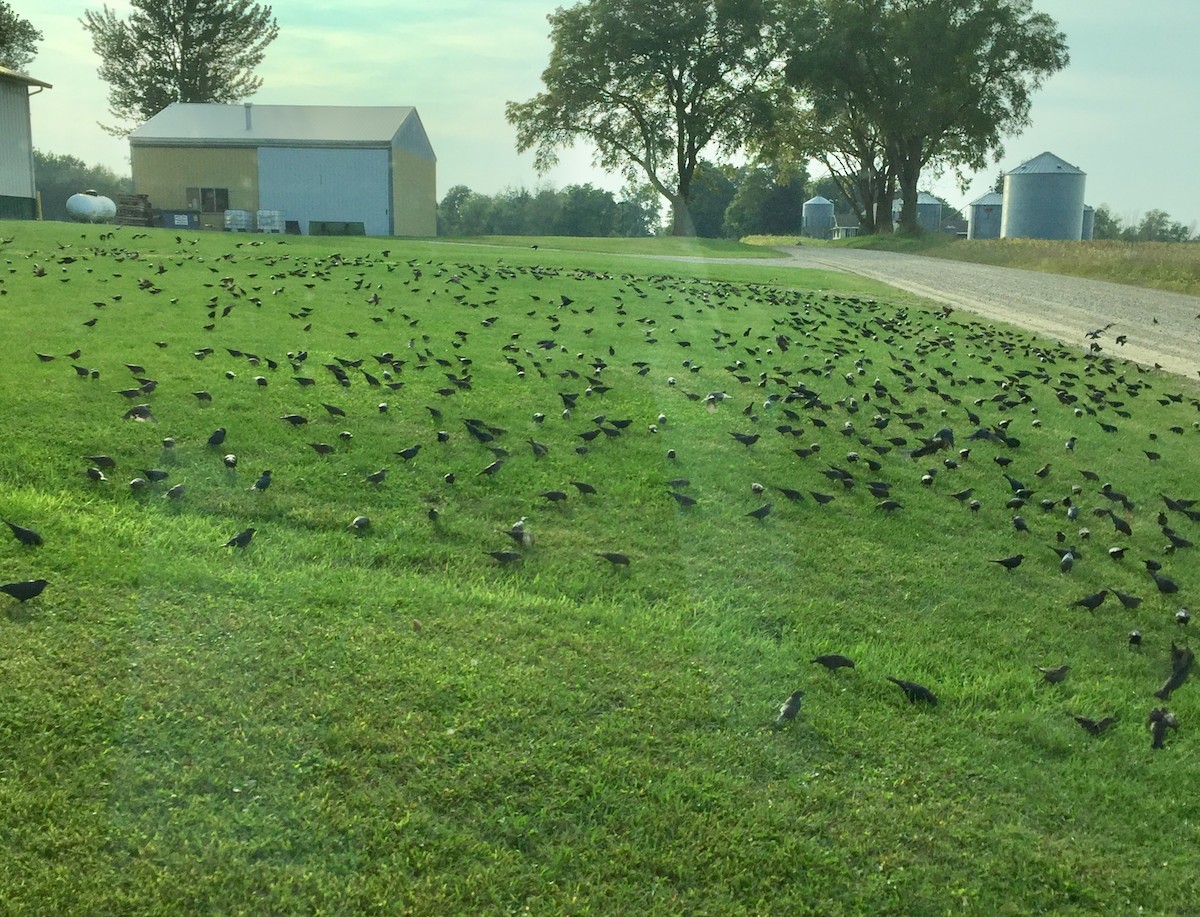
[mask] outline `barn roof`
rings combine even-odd
[[[411,106],[325,106],[195,103],[173,103],[134,130],[129,137],[131,144],[178,145],[262,146],[271,145],[356,146],[390,144],[398,139],[406,149],[434,158],[416,109]]]
[[[51,84],[38,80],[27,75],[2,66],[0,66],[0,79],[16,82],[29,86],[37,86],[43,88],[53,88]]]

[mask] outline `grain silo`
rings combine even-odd
[[[917,224],[922,231],[934,233],[943,231],[941,224],[943,206],[941,201],[936,197],[925,192],[919,192],[917,202]],[[893,209],[892,220],[894,224],[899,224],[903,206],[902,200],[898,198],[893,201]]]
[[[1085,205],[1083,211],[1083,218],[1081,236],[1082,241],[1091,241],[1094,235],[1095,209],[1089,205]]]
[[[1082,234],[1086,173],[1047,151],[1013,169],[1005,175],[1001,238],[1026,238],[1079,241]]]
[[[802,209],[802,235],[813,238],[828,239],[835,224],[834,215],[835,208],[833,202],[821,196],[815,196],[804,203]]]
[[[993,191],[982,196],[969,204],[968,215],[968,240],[978,240],[995,239],[1000,238],[1003,207],[1003,196],[998,192]]]

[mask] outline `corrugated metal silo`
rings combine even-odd
[[[932,195],[925,192],[919,192],[917,204],[917,223],[923,232],[942,232],[941,221],[943,205],[941,201]],[[895,199],[893,203],[893,223],[899,224],[903,203],[901,199]]]
[[[1005,175],[1001,235],[1005,238],[1028,238],[1077,241],[1081,240],[1086,173],[1047,151],[1011,170]]]
[[[834,225],[834,205],[832,201],[820,196],[815,196],[804,203],[802,209],[802,235],[814,238],[829,239]]]
[[[1000,237],[1003,206],[1003,196],[998,192],[989,192],[969,204],[968,215],[968,240],[996,239]]]
[[[1083,217],[1081,237],[1082,241],[1091,241],[1094,235],[1095,209],[1089,205],[1085,205],[1083,211]]]

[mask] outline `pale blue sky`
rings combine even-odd
[[[265,104],[416,105],[438,157],[438,196],[457,183],[488,194],[510,187],[589,182],[617,190],[621,180],[593,169],[586,149],[564,153],[562,166],[543,178],[534,173],[531,154],[516,155],[513,131],[502,116],[506,100],[523,101],[537,92],[549,52],[547,14],[561,4],[546,0],[340,0],[335,5],[314,0],[277,0],[272,5],[281,30],[259,70],[265,84],[253,101]],[[1031,128],[1006,142],[1002,163],[981,172],[964,194],[949,179],[928,178],[924,184],[959,206],[984,193],[1000,171],[1048,150],[1087,172],[1087,201],[1095,207],[1105,202],[1128,223],[1152,207],[1165,210],[1182,223],[1200,222],[1200,181],[1191,167],[1200,149],[1200,99],[1195,46],[1200,37],[1200,2],[1192,0],[1035,0],[1034,7],[1053,16],[1067,36],[1072,60],[1067,69],[1052,77],[1034,98]],[[9,0],[12,6],[46,34],[31,74],[55,85],[32,101],[35,145],[49,152],[68,153],[127,173],[128,143],[106,136],[95,123],[107,120],[106,86],[99,81],[89,39],[79,23],[83,10],[103,5],[72,0]],[[123,14],[128,4],[110,1],[109,6]]]

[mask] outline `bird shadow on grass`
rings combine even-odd
[[[16,604],[6,610],[6,616],[9,621],[18,624],[26,624],[32,621],[32,612],[23,604]]]

